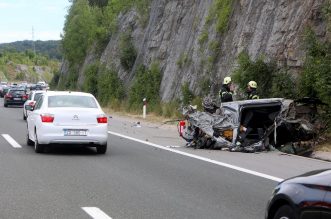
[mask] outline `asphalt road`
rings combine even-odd
[[[1,99],[0,104],[0,135],[9,134],[22,148],[14,148],[4,137],[0,137],[0,218],[92,218],[93,212],[100,215],[94,218],[191,218],[257,219],[263,218],[265,207],[273,189],[277,182],[236,170],[156,148],[120,137],[109,135],[110,150],[104,155],[97,155],[93,149],[60,147],[50,149],[44,154],[36,154],[32,147],[25,145],[26,125],[22,118],[22,108],[4,108]],[[93,207],[90,213],[82,207]]]

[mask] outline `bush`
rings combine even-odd
[[[136,49],[135,48],[132,42],[132,38],[130,33],[125,33],[121,36],[119,45],[120,51],[120,60],[121,64],[125,70],[131,70],[135,62],[137,55]]]
[[[272,97],[279,97],[292,99],[297,97],[297,92],[295,84],[297,84],[296,83],[292,75],[286,71],[282,71],[274,75],[273,81],[272,92]]]
[[[212,20],[216,19],[216,31],[219,33],[224,33],[227,29],[232,9],[233,1],[234,0],[214,0],[214,2],[211,7],[209,11],[209,13],[206,19],[206,24],[208,25],[210,24]]]
[[[320,99],[331,106],[331,42],[327,41],[322,43],[317,40],[316,36],[312,30],[307,30],[306,33],[305,39],[307,47],[306,50],[307,50],[306,59],[304,65],[304,70],[299,82],[300,96],[307,96],[316,97]]]
[[[98,83],[98,91],[97,96],[99,100],[102,105],[106,105],[115,100],[123,100],[125,96],[125,92],[123,83],[122,82],[118,77],[117,73],[113,70],[112,69],[108,69],[104,66],[100,66],[99,68]]]
[[[99,65],[96,63],[87,67],[84,73],[85,78],[83,86],[83,90],[86,92],[92,93],[95,96],[97,96],[98,90],[98,73]]]
[[[275,62],[265,62],[263,58],[261,57],[255,61],[251,60],[248,54],[243,52],[239,55],[238,60],[239,67],[235,71],[233,75],[233,80],[240,85],[238,86],[242,92],[245,92],[248,82],[253,80],[257,82],[258,86],[259,96],[263,98],[269,98],[272,94],[271,89],[273,85],[273,78],[277,70]]]
[[[182,99],[183,105],[186,105],[191,104],[192,101],[195,97],[192,91],[190,90],[188,82],[186,82],[182,85],[181,89],[182,95]]]
[[[180,69],[182,68],[191,61],[189,58],[187,53],[182,53],[179,57],[176,63],[177,65]]]
[[[151,64],[149,69],[142,65],[138,67],[136,74],[135,79],[129,93],[129,108],[140,108],[142,105],[143,98],[147,98],[147,102],[149,103],[150,108],[160,103],[159,90],[160,90],[161,76],[160,68],[158,63],[155,62]]]

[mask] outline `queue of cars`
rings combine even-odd
[[[26,89],[27,85],[16,85],[10,86],[4,97],[4,107],[11,105],[23,105],[23,120],[27,120],[27,144],[33,146],[36,153],[42,153],[46,147],[55,146],[60,144],[64,144],[71,147],[76,145],[90,147],[95,147],[98,154],[105,154],[107,150],[108,128],[108,118],[101,108],[95,97],[91,94],[81,92],[59,91],[47,91],[45,85],[41,85],[43,89],[32,90]]]

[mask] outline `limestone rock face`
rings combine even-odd
[[[245,51],[254,59],[263,56],[268,60],[275,60],[280,67],[286,66],[295,74],[301,69],[304,61],[303,35],[306,27],[311,26],[321,39],[327,35],[327,25],[323,22],[321,10],[323,3],[327,0],[234,0],[228,26],[224,33],[217,33],[215,26],[215,19],[210,23],[206,24],[206,19],[213,4],[213,0],[153,0],[150,6],[150,15],[148,23],[143,26],[139,21],[139,14],[133,9],[119,16],[119,29],[116,34],[110,36],[109,43],[102,53],[99,61],[109,68],[115,68],[120,78],[129,86],[134,79],[136,68],[141,64],[148,66],[155,60],[160,64],[162,79],[160,91],[160,96],[163,101],[168,101],[180,96],[181,85],[185,82],[189,82],[189,86],[197,95],[201,90],[201,82],[206,79],[211,81],[211,90],[216,91],[219,87],[223,77],[231,73],[236,66],[236,60],[239,53]],[[121,67],[119,56],[119,43],[121,33],[130,31],[138,55],[132,70],[128,71]],[[82,68],[96,58],[90,54],[86,57],[85,63]],[[208,33],[204,43],[201,39],[202,35]],[[81,70],[80,71],[80,85],[83,79]]]

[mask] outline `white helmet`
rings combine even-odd
[[[250,81],[248,84],[248,86],[252,87],[250,88],[255,88],[256,90],[257,86],[257,83],[254,81]]]
[[[225,77],[223,81],[223,84],[226,85],[230,83],[231,83],[231,77]]]

